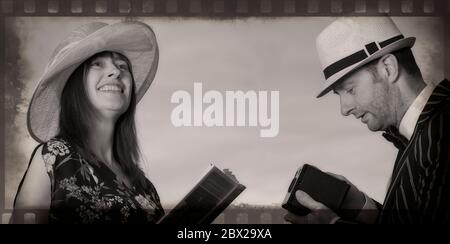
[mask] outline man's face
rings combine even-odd
[[[385,130],[390,126],[395,124],[393,105],[390,100],[390,91],[388,82],[384,80],[378,75],[376,70],[371,70],[367,68],[362,68],[344,79],[341,83],[334,88],[334,93],[340,96],[341,111],[342,115],[347,116],[352,114],[366,124],[371,131],[376,131]]]

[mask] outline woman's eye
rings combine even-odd
[[[102,64],[98,61],[95,61],[91,63],[91,66],[96,67],[100,67],[101,65]]]
[[[119,68],[124,70],[128,70],[128,65],[124,64],[123,65],[119,65]]]
[[[128,65],[125,63],[119,63],[115,65],[120,69],[124,70],[128,70]]]

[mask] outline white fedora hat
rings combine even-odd
[[[403,48],[409,48],[413,46],[415,42],[415,37],[405,38],[390,17],[343,17],[336,20],[322,31],[316,39],[316,48],[325,78],[325,83],[323,89],[317,97],[319,98],[329,92],[344,76],[370,62],[387,54]]]
[[[27,119],[28,130],[31,136],[38,142],[45,142],[57,135],[59,128],[60,98],[64,87],[68,79],[77,67],[90,57],[97,53],[105,51],[117,52],[127,57],[132,65],[132,69],[135,81],[135,86],[136,102],[141,99],[149,87],[155,76],[158,64],[158,48],[155,34],[149,26],[143,23],[134,21],[126,21],[109,25],[101,22],[93,22],[85,25],[73,31],[61,42],[52,55],[44,72],[38,83],[28,108]]]

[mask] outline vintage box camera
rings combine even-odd
[[[282,207],[295,214],[303,216],[309,214],[310,210],[299,203],[296,198],[295,193],[297,190],[301,190],[307,193],[315,200],[322,203],[335,212],[339,212],[343,201],[350,187],[350,186],[347,182],[340,180],[329,174],[323,172],[317,168],[308,164],[304,164],[301,168],[297,170],[296,174],[289,187],[285,198],[282,204]]]

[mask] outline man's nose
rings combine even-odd
[[[354,109],[354,107],[351,102],[346,99],[341,98],[340,100],[341,106],[341,113],[343,116],[347,116],[351,114],[351,113]]]

